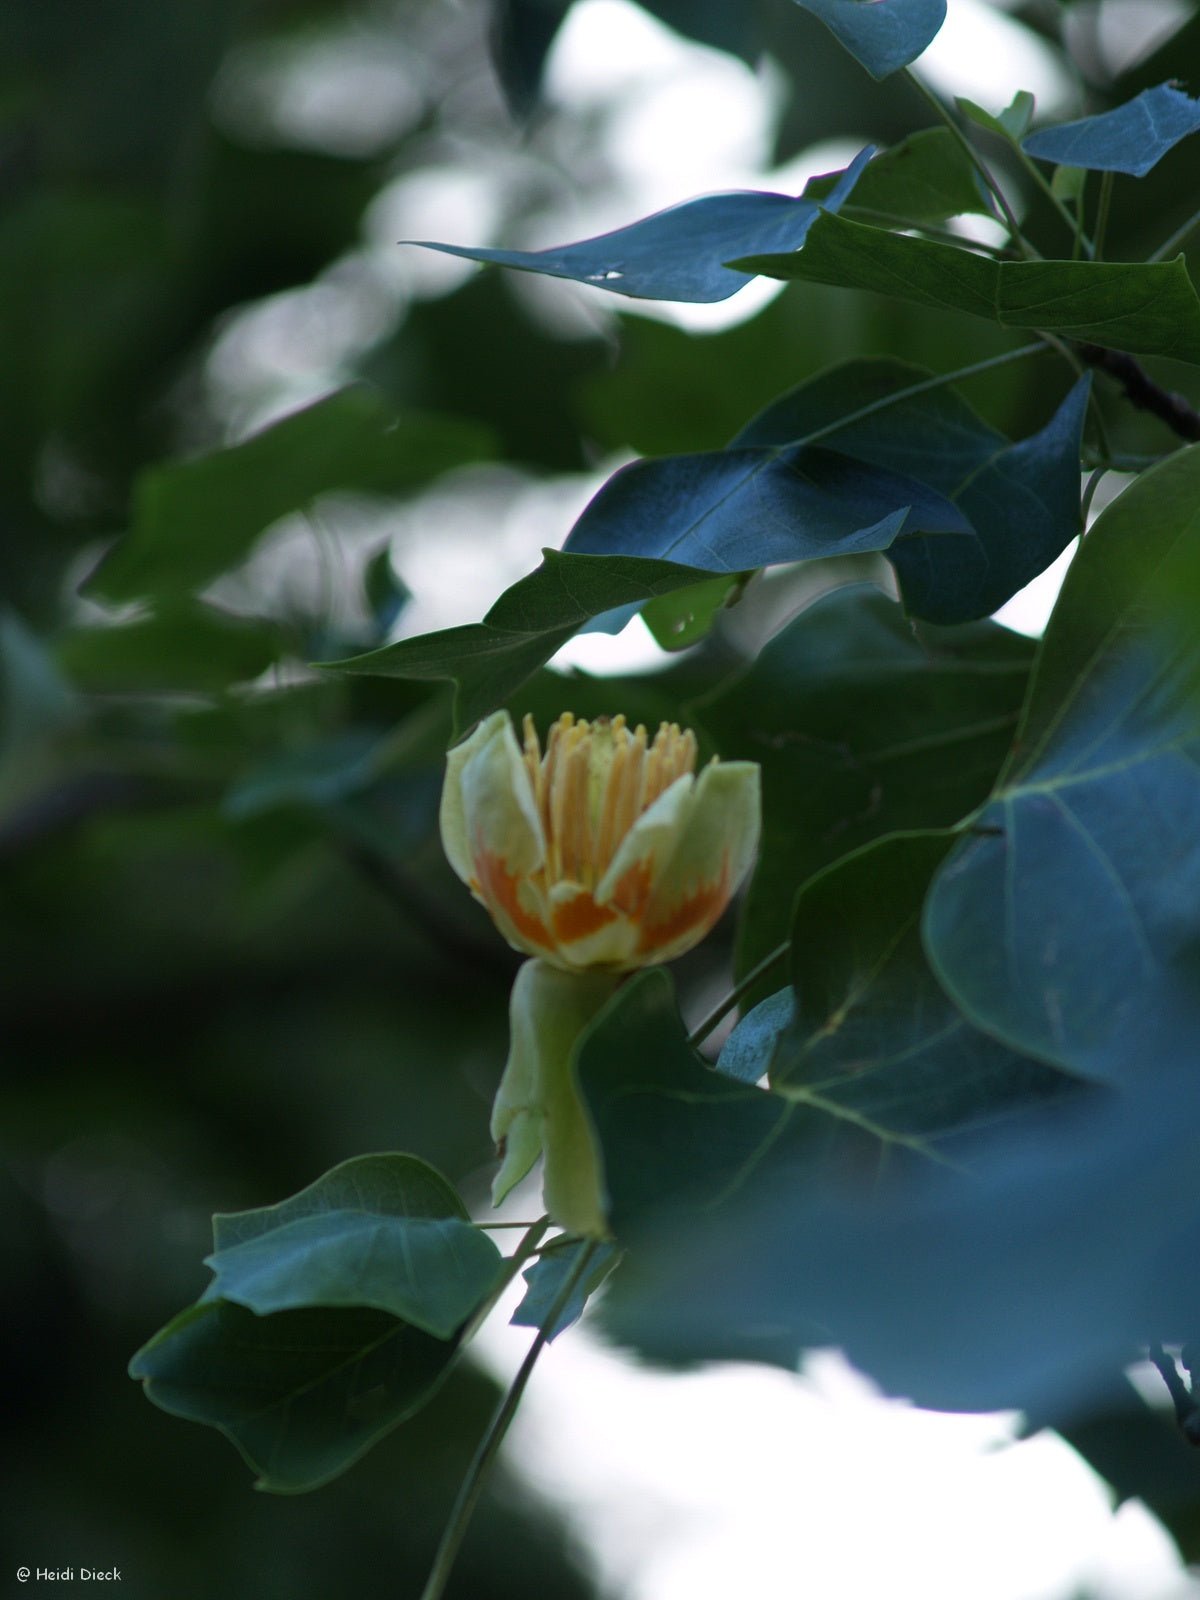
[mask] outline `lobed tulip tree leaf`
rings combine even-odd
[[[844,202],[873,152],[870,146],[855,158],[822,201],[751,190],[708,195],[683,203],[603,235],[551,249],[519,251],[417,240],[408,243],[477,261],[572,280],[637,298],[703,303],[724,301],[749,282],[752,275],[730,269],[727,262],[735,255],[761,251],[798,249],[821,210],[835,210]]]
[[[1079,450],[1090,379],[1079,380],[1042,431],[1013,445],[922,370],[887,361],[860,361],[832,369],[785,396],[748,425],[726,451],[642,460],[616,472],[587,507],[566,542],[567,551],[668,557],[716,571],[735,572],[775,562],[885,550],[896,566],[908,609],[927,620],[952,623],[989,615],[1048,566],[1079,531]]]
[[[579,1320],[590,1297],[614,1269],[620,1256],[619,1248],[611,1242],[601,1242],[596,1248],[585,1274],[575,1286],[551,1329],[545,1325],[568,1278],[575,1270],[588,1241],[571,1238],[556,1241],[544,1250],[534,1265],[522,1274],[527,1287],[525,1295],[510,1319],[513,1325],[543,1329],[551,1341]]]
[[[845,206],[846,211],[865,212],[910,223],[942,221],[961,214],[991,214],[991,204],[975,170],[948,128],[921,129],[874,157],[863,172]],[[831,193],[841,174],[832,174],[809,181],[804,196],[820,200]]]
[[[729,1202],[761,1167],[770,1170],[803,1157],[809,1148],[813,1122],[797,1104],[713,1070],[688,1043],[675,1002],[673,983],[666,969],[655,968],[632,975],[584,1035],[574,1056],[578,1081],[602,1151],[608,1218],[619,1243],[636,1233],[648,1216],[663,1208],[719,1205]]]
[[[229,1437],[258,1476],[258,1487],[282,1494],[314,1489],[348,1468],[388,1431],[431,1399],[458,1352],[458,1342],[437,1339],[382,1311],[364,1308],[309,1308],[259,1317],[241,1305],[206,1300],[181,1313],[132,1358],[129,1374],[144,1383],[147,1397],[170,1414],[215,1427]]]
[[[708,574],[678,563],[625,557],[590,556],[545,550],[541,567],[504,592],[482,621],[404,640],[365,654],[321,665],[338,672],[427,680],[447,679],[455,683],[453,737],[506,702],[586,621],[605,612],[694,584]]]
[[[1200,130],[1200,102],[1167,82],[1142,92],[1114,110],[1037,131],[1023,139],[1022,148],[1029,155],[1064,166],[1145,176],[1178,142]]]
[[[946,0],[876,0],[865,4],[860,0],[794,0],[798,5],[825,24],[849,53],[877,80],[883,79],[912,61],[925,50],[941,28],[946,16]]]
[[[740,927],[737,967],[743,975],[789,935],[795,893],[807,879],[840,857],[889,831],[952,826],[984,801],[1006,756],[1019,717],[1035,647],[1030,641],[988,621],[950,630],[914,628],[896,603],[868,585],[839,588],[805,610],[762,650],[755,662],[688,709],[688,717],[705,730],[725,759],[751,759],[761,764],[763,791],[763,832],[758,864],[747,895]]]
[[[821,1076],[804,1086],[790,1079],[790,1093],[771,1092],[712,1069],[687,1042],[666,969],[653,969],[630,978],[583,1036],[575,1057],[578,1079],[602,1152],[607,1214],[619,1244],[632,1240],[659,1215],[709,1214],[746,1203],[750,1197],[807,1173],[813,1183],[829,1161],[908,1150],[930,1158],[949,1139],[1076,1084],[1064,1074],[978,1038],[964,1023],[962,1050],[933,1062],[956,1015],[946,998],[924,1021],[920,1001],[933,990],[916,935],[929,852],[906,883],[890,872],[880,884],[877,923],[881,952],[889,949],[888,934],[914,929],[903,954],[890,957],[915,981],[906,1043],[915,1057],[927,1050],[927,1073],[913,1067],[905,1050],[889,1060],[893,1037],[888,1007],[900,984],[894,973],[864,1000],[861,1017],[836,1068],[832,1052],[825,1057]],[[865,1045],[874,1053],[869,1086],[856,1087],[853,1080]],[[948,1084],[942,1078],[949,1061],[958,1068]],[[806,952],[797,952],[797,974],[802,973]]]
[[[1079,456],[1090,378],[1079,379],[1042,430],[1014,444],[984,422],[965,401],[923,369],[888,359],[856,359],[830,369],[782,396],[742,430],[734,444],[768,446],[817,436],[830,448],[885,471],[906,471],[961,508],[967,531],[925,538],[905,533],[888,551],[909,610],[927,620],[951,624],[990,615],[1049,565],[1080,531]]]
[[[497,1289],[506,1270],[493,1242],[470,1224],[456,1190],[435,1170],[411,1155],[370,1155],[346,1161],[279,1205],[214,1218],[213,1281],[197,1305],[181,1313],[132,1358],[130,1375],[145,1382],[148,1397],[168,1412],[217,1427],[235,1443],[267,1489],[291,1493],[315,1487],[349,1466],[379,1437],[429,1399],[457,1354],[463,1327]]]
[[[90,591],[103,599],[122,601],[149,595],[179,595],[202,586],[243,560],[266,528],[330,491],[355,489],[379,493],[412,491],[450,468],[489,453],[489,440],[477,426],[457,418],[397,412],[379,393],[361,384],[331,394],[267,427],[241,443],[190,460],[149,468],[135,486],[132,524],[89,581]]]
[[[1085,261],[997,261],[964,248],[902,235],[829,214],[815,220],[802,250],[790,254],[739,256],[729,263],[740,270],[790,280],[804,280],[873,291],[943,310],[965,311],[1013,328],[1042,330],[1120,350],[1200,362],[1200,303],[1183,259],[1151,264]]]
[[[808,882],[799,893],[790,933],[794,1012],[777,1037],[769,1065],[770,1085],[785,1097],[811,1107],[835,1106],[870,1131],[885,1126],[891,1136],[918,1138],[951,1130],[957,1134],[1010,1114],[1035,1099],[1058,1095],[1079,1085],[1069,1074],[1018,1053],[969,1024],[928,967],[921,943],[921,912],[931,878],[952,845],[953,835],[945,830],[890,835],[843,859]]]
[[[1177,452],[1140,478],[1098,519],[1070,571],[1042,645],[1013,753],[971,836],[964,838],[937,878],[927,907],[925,933],[931,959],[941,979],[968,1015],[1015,1047],[1115,1081],[1138,1078],[1148,1064],[1187,1057],[1200,1022],[1196,977],[1200,937],[1200,657],[1193,630],[1173,623],[1183,593],[1193,614],[1198,595],[1193,549],[1200,532],[1200,446]]]
[[[604,1304],[607,1330],[658,1360],[718,1359],[770,1331],[779,1347],[839,1344],[855,1364],[891,1392],[931,1408],[957,1410],[1021,1409],[1067,1423],[1110,1394],[1114,1379],[1155,1340],[1186,1343],[1200,1326],[1200,1290],[1189,1268],[1200,1223],[1200,1200],[1193,1176],[1200,1153],[1200,1096],[1194,1071],[1164,1081],[1148,1060],[1145,1078],[1132,1095],[1079,1095],[984,1135],[967,1158],[967,1172],[946,1165],[893,1165],[875,1184],[856,1184],[844,1167],[837,1183],[817,1185],[810,1170],[781,1175],[720,1215],[648,1218]]]
[[[703,570],[733,574],[768,564],[885,550],[905,531],[969,534],[969,521],[947,498],[912,477],[855,461],[818,446],[748,447],[641,460],[618,470],[585,508],[564,545],[565,553],[632,556],[685,562]]]
[[[503,1271],[502,1259],[493,1242],[470,1223],[454,1190],[431,1168],[411,1155],[371,1155],[347,1160],[292,1198],[272,1207],[214,1218],[214,1252],[206,1259],[215,1276],[204,1297],[235,1302],[260,1315],[309,1307],[364,1306],[389,1313],[438,1338],[449,1339],[496,1286]]]

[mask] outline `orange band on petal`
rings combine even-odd
[[[597,905],[591,893],[584,891],[572,899],[555,905],[552,912],[555,936],[564,944],[571,944],[586,938],[618,920],[620,913],[607,906]]]
[[[477,843],[474,859],[481,895],[490,910],[500,910],[520,937],[529,945],[545,951],[554,950],[554,940],[541,918],[521,903],[519,892],[522,879],[509,871],[501,858],[480,848]]]
[[[713,925],[724,909],[730,897],[728,878],[728,858],[726,854],[718,878],[711,884],[703,885],[659,920],[645,923],[641,928],[638,947],[639,953],[648,954],[674,946],[679,939],[690,934],[697,939]]]
[[[654,877],[654,863],[650,857],[646,856],[633,862],[622,874],[609,897],[610,904],[635,921],[640,920],[648,901]]]

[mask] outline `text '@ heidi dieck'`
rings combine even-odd
[[[60,1568],[39,1567],[32,1569],[27,1566],[22,1566],[17,1569],[16,1578],[23,1583],[32,1580],[38,1582],[50,1581],[79,1582],[95,1581],[110,1582],[121,1582],[121,1570],[116,1568],[96,1569],[84,1566],[77,1568],[72,1566]]]

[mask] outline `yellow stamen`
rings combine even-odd
[[[608,867],[633,823],[673,782],[694,771],[698,745],[692,730],[681,730],[677,724],[662,723],[651,742],[643,724],[631,732],[623,715],[590,723],[565,712],[550,728],[543,757],[531,716],[525,716],[523,758],[547,844],[540,888],[548,889],[559,883],[570,883],[590,892]]]

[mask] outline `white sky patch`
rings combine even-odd
[[[1019,88],[1034,93],[1040,117],[1066,116],[1075,112],[1075,88],[1051,46],[986,0],[949,0],[945,24],[915,65],[918,73],[949,101],[961,95],[996,113],[1009,103]]]
[[[645,672],[669,665],[670,656],[660,648],[640,616],[635,616],[618,635],[598,633],[578,634],[556,653],[550,664],[556,668],[577,668],[593,676],[601,676]]]
[[[389,513],[393,565],[413,591],[413,599],[402,614],[403,635],[409,636],[479,620],[503,590],[537,568],[544,547],[559,548],[585,505],[619,463],[615,461],[597,473],[536,479],[510,466],[483,463],[447,475],[416,500]]]
[[[1069,10],[1064,21],[1069,42],[1090,29],[1094,31],[1094,41],[1110,73],[1115,76],[1147,57],[1193,13],[1189,0],[1107,0],[1098,8],[1085,8],[1090,14],[1085,17],[1083,10]]]
[[[724,1600],[740,1594],[759,1600],[859,1600],[871,1594],[910,1600],[1051,1600],[1083,1589],[1107,1600],[1162,1600],[1195,1595],[1162,1528],[1136,1503],[1114,1513],[1106,1486],[1051,1434],[1014,1444],[1014,1420],[1005,1416],[932,1414],[884,1398],[833,1351],[813,1354],[800,1376],[752,1365],[725,1365],[669,1377],[631,1365],[578,1328],[561,1337],[543,1356],[510,1436],[509,1459],[532,1489],[558,1507],[588,1552],[605,1593],[623,1600]],[[505,1381],[514,1373],[531,1335],[495,1319],[478,1346],[483,1363]]]
[[[1079,541],[1074,539],[1057,559],[1034,580],[1005,603],[995,615],[996,621],[1017,632],[1039,639],[1044,632],[1068,569],[1075,555]]]
[[[403,289],[415,298],[436,298],[451,292],[479,271],[477,264],[455,256],[414,246],[409,241],[420,239],[477,245],[490,243],[500,219],[499,197],[502,190],[495,174],[451,163],[415,169],[387,185],[372,201],[363,220],[366,237]]]
[[[244,45],[230,56],[213,89],[212,107],[215,120],[236,137],[261,145],[306,148],[342,157],[369,157],[381,152],[417,120],[423,106],[420,75],[402,41],[380,32],[356,32],[347,28],[285,41]]]

